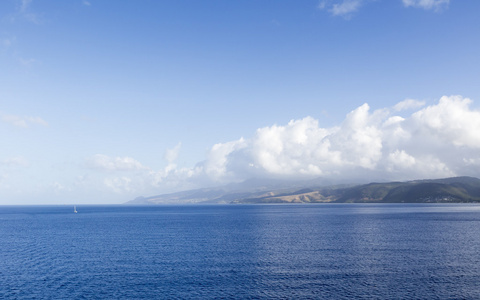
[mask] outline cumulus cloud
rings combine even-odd
[[[254,177],[280,177],[285,178],[314,177],[337,178],[356,180],[361,179],[363,174],[386,180],[425,178],[461,175],[479,176],[480,172],[474,168],[480,161],[480,112],[470,108],[472,100],[459,96],[443,96],[438,103],[418,110],[406,118],[395,115],[396,111],[422,106],[423,102],[412,100],[403,101],[391,108],[385,108],[372,111],[367,103],[348,113],[341,125],[329,128],[318,127],[318,121],[311,117],[291,121],[285,125],[275,125],[258,129],[252,138],[217,144],[213,146],[206,161],[199,165],[196,174],[201,174],[213,180],[242,180]]]
[[[199,165],[199,168],[197,168],[197,173],[199,169],[209,178],[215,180],[228,180],[235,176],[230,172],[234,171],[227,170],[227,164],[229,161],[229,156],[233,153],[240,151],[247,146],[243,138],[238,139],[240,140],[224,143],[219,143],[214,145],[211,149],[208,154],[207,160]]]
[[[430,106],[413,114],[411,119],[415,126],[430,136],[434,136],[441,142],[454,145],[458,147],[465,147],[475,149],[480,149],[480,112],[468,109],[472,101],[469,99],[460,97],[460,96],[447,97],[443,96],[440,100],[438,105]]]
[[[103,180],[104,186],[115,192],[150,194],[237,182],[253,178],[303,179],[322,178],[332,181],[347,181],[356,183],[372,181],[405,180],[466,175],[480,177],[480,111],[471,108],[473,101],[459,96],[443,96],[436,104],[425,106],[423,102],[411,99],[403,101],[392,107],[373,110],[366,103],[351,111],[339,125],[326,128],[320,127],[317,119],[310,117],[291,121],[283,125],[273,125],[257,129],[250,137],[213,145],[205,160],[190,168],[179,168],[173,163],[178,154],[180,144],[166,152],[167,167],[155,171],[130,157],[110,157],[103,155],[94,155],[87,164],[92,168],[111,171]],[[409,116],[397,116],[396,112],[417,107]]]

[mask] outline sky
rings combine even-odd
[[[207,1],[7,0],[0,3],[0,205],[33,204],[120,204],[139,196],[150,196],[195,188],[219,186],[252,178],[295,179],[323,178],[332,181],[357,182],[422,179],[456,176],[480,176],[480,0],[425,0]]]

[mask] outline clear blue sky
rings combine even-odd
[[[480,158],[479,114],[480,92],[480,0],[382,0],[282,1],[64,1],[8,0],[0,3],[0,204],[120,203],[141,195],[145,196],[260,177],[303,177],[362,178],[408,179],[462,175],[479,176]]]

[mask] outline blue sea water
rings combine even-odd
[[[72,206],[0,207],[0,299],[309,299],[480,299],[480,206],[463,204],[320,204],[316,205],[232,205],[139,207],[121,206],[77,206],[78,214],[74,214]]]

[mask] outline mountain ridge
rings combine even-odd
[[[260,184],[254,185],[249,188],[244,183],[227,185],[222,187],[198,189],[147,197],[139,197],[124,204],[133,205],[186,204],[209,204],[226,204],[230,203],[237,204],[247,203],[251,204],[270,203],[441,203],[480,202],[480,179],[473,177],[461,176],[448,178],[415,180],[402,182],[398,181],[380,183],[376,182],[354,185],[324,185],[321,180],[304,182],[273,181],[268,184]]]

